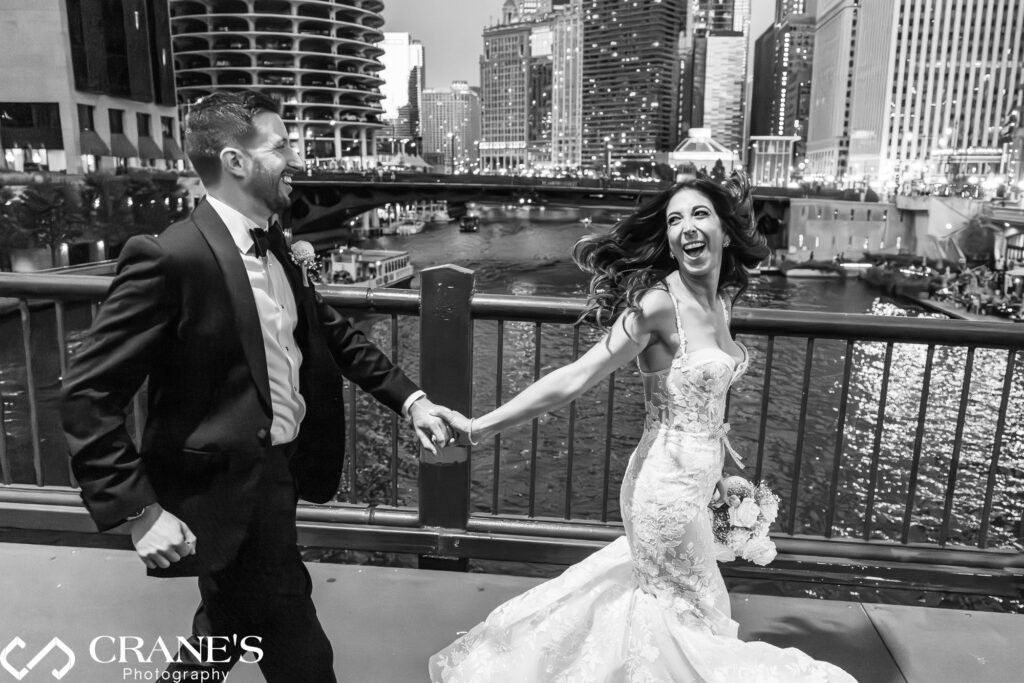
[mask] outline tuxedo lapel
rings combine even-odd
[[[209,245],[222,272],[233,309],[232,313],[240,336],[240,340],[258,392],[268,411],[272,411],[267,364],[263,341],[262,332],[252,288],[237,246],[217,212],[204,200],[197,206],[192,215],[192,220]]]

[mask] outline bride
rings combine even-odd
[[[446,408],[443,416],[473,443],[570,402],[635,358],[643,378],[646,409],[645,430],[627,466],[619,497],[626,534],[565,572],[498,607],[483,622],[430,659],[430,677],[436,683],[659,681],[853,681],[852,677],[831,664],[814,660],[800,650],[738,640],[726,589],[718,568],[708,505],[717,488],[722,493],[723,465],[729,448],[724,417],[727,392],[747,368],[747,350],[729,335],[730,292],[738,298],[748,283],[745,267],[756,265],[767,253],[763,237],[751,227],[749,184],[737,174],[721,184],[706,177],[686,180],[654,198],[607,234],[585,237],[574,248],[574,259],[592,275],[590,311],[609,332],[576,362],[549,373],[498,409],[472,420]]]

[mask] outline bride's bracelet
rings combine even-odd
[[[473,426],[475,418],[471,418],[469,422],[469,426],[467,434],[467,437],[469,444],[474,446],[479,445],[479,441],[474,441],[473,436]]]

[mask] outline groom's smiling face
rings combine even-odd
[[[290,207],[291,179],[292,175],[302,171],[301,159],[289,143],[285,126],[280,116],[271,112],[262,112],[253,117],[253,125],[256,131],[245,150],[251,161],[251,165],[245,186],[248,193],[267,207],[271,213],[278,213]]]

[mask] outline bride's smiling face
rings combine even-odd
[[[721,264],[723,246],[725,239],[725,232],[711,200],[699,191],[688,188],[682,188],[669,201],[666,208],[667,235],[671,251],[679,265],[680,274],[699,276],[712,274]]]

